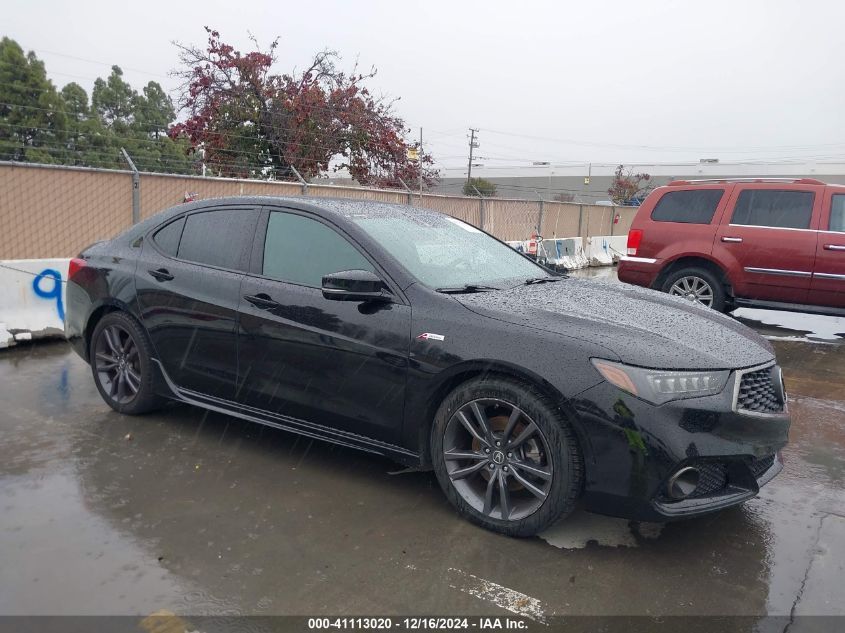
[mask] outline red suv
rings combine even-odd
[[[845,186],[826,184],[816,179],[744,179],[676,181],[654,190],[640,207],[628,235],[627,254],[621,258],[617,274],[621,281],[660,290],[692,300],[721,311],[728,311],[741,306],[792,310],[845,316]]]

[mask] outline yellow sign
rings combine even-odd
[[[590,183],[590,177],[588,176],[586,177],[584,177],[584,183],[585,185],[589,185]]]
[[[410,147],[408,148],[407,149],[407,158],[410,160],[418,160],[419,158],[419,153],[417,148],[415,147]]]

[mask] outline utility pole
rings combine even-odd
[[[422,202],[423,188],[423,128],[420,126],[419,149],[418,163],[419,171],[419,189],[420,199]]]
[[[469,148],[469,156],[468,167],[467,184],[471,183],[471,174],[473,158],[473,150],[479,146],[475,139],[475,135],[478,131],[478,129],[470,128],[471,135],[470,139]]]

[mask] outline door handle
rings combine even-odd
[[[721,239],[722,242],[737,243],[742,243],[743,239],[739,237],[723,236]]]
[[[171,281],[174,277],[169,271],[163,268],[157,269],[148,271],[150,275],[159,281]]]
[[[244,299],[259,309],[269,310],[280,307],[280,304],[265,293],[261,293],[254,295],[245,295]]]
[[[845,245],[827,244],[825,244],[823,248],[826,250],[837,251],[845,251]]]

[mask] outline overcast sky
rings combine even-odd
[[[395,107],[416,135],[422,125],[425,143],[442,167],[465,165],[468,127],[480,128],[479,161],[489,165],[526,165],[531,161],[574,162],[696,161],[700,158],[740,159],[845,158],[845,68],[842,43],[845,38],[845,1],[769,1],[505,2],[429,1],[417,4],[393,1],[249,2],[206,0],[201,2],[146,0],[141,2],[4,0],[0,30],[43,59],[56,86],[76,80],[89,90],[95,77],[107,75],[110,64],[119,64],[136,89],[152,79],[173,90],[177,82],[167,75],[179,62],[172,41],[203,44],[205,24],[219,30],[226,42],[249,49],[248,32],[266,44],[279,35],[278,72],[304,66],[315,52],[327,47],[339,51],[350,68],[357,57],[363,67],[377,66],[373,89],[401,99]]]

